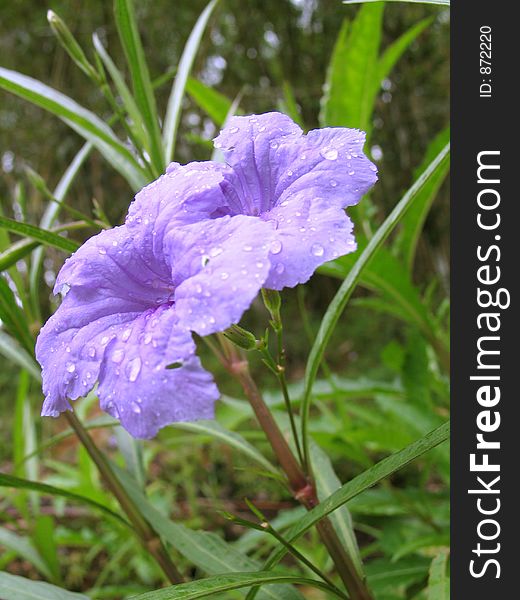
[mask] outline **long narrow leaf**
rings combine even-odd
[[[32,564],[46,578],[52,578],[51,572],[47,566],[41,555],[28,538],[19,535],[5,528],[0,527],[0,545],[15,552],[18,555]]]
[[[132,154],[116,136],[110,127],[92,112],[86,109],[67,96],[31,77],[0,67],[0,87],[40,107],[57,116],[78,133],[86,140],[92,142],[110,164],[119,171],[135,191],[141,188],[147,183],[146,175]]]
[[[307,459],[309,454],[308,424],[313,385],[325,350],[336,324],[340,317],[365,268],[376,254],[378,250],[412,205],[418,194],[442,166],[445,159],[449,153],[449,145],[448,143],[402,198],[372,238],[356,262],[330,304],[324,316],[308,359],[305,374],[305,391],[302,402],[302,437]]]
[[[44,230],[36,226],[0,216],[0,227],[23,236],[33,239],[45,245],[54,247],[67,252],[72,253],[79,248],[79,244],[71,240],[62,237],[50,231]]]
[[[108,507],[100,503],[85,496],[46,484],[35,481],[27,480],[3,473],[0,473],[0,487],[4,487],[34,491],[43,494],[62,497],[80,503],[89,505],[116,519],[120,523],[129,526],[125,519]]]
[[[156,103],[152,84],[137,25],[134,9],[133,0],[114,0],[114,13],[119,35],[127,60],[130,71],[136,101],[147,129],[150,141],[150,150],[152,161],[158,171],[163,172],[165,165],[162,158],[161,140]]]
[[[450,0],[385,0],[389,2],[416,3],[441,5],[450,6]],[[355,4],[366,3],[379,2],[382,0],[343,0],[343,4]]]
[[[82,594],[71,592],[59,587],[43,582],[31,580],[4,572],[0,572],[0,597],[4,600],[89,600],[88,596]]]
[[[253,572],[251,573],[235,573],[224,575],[219,575],[146,593],[134,597],[134,600],[193,600],[210,597],[220,593],[256,585],[290,583],[313,587],[327,592],[337,597],[344,598],[334,592],[333,588],[320,581],[299,577],[289,574],[282,574],[270,572]]]
[[[25,349],[21,347],[19,343],[7,333],[0,329],[0,353],[12,362],[21,368],[26,370],[37,382],[41,383],[41,377],[39,368],[37,367],[34,359]]]
[[[365,131],[369,129],[369,118],[373,109],[373,90],[378,66],[382,27],[384,3],[379,3],[361,7],[354,21],[349,26],[345,20],[335,47],[327,75],[326,92],[322,101],[321,123],[327,126],[345,126],[359,128]]]
[[[177,131],[180,118],[181,104],[188,78],[204,31],[208,21],[215,7],[219,0],[211,0],[199,17],[188,39],[178,66],[177,73],[173,84],[168,102],[163,129],[163,144],[165,156],[165,163],[168,164],[172,160],[176,143]]]

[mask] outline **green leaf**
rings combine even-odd
[[[432,4],[450,6],[450,0],[385,0],[388,2],[396,2],[411,3]],[[378,2],[381,0],[343,0],[343,4],[352,4],[369,3]]]
[[[449,152],[449,143],[443,149],[424,172],[414,183],[398,203],[371,239],[359,257],[328,307],[321,324],[307,362],[305,377],[305,391],[301,406],[302,422],[302,438],[304,445],[306,459],[308,462],[309,457],[308,444],[309,446],[308,426],[312,389],[326,346],[343,311],[364,270],[377,253],[379,249],[412,205],[418,194],[442,165]]]
[[[372,103],[373,103],[379,90],[382,81],[388,76],[399,59],[410,45],[422,32],[426,27],[432,23],[433,17],[424,19],[413,26],[403,34],[384,51],[378,62],[373,83],[374,86]]]
[[[43,494],[63,497],[67,499],[89,505],[116,519],[118,522],[130,527],[125,519],[108,507],[100,503],[85,496],[46,484],[41,483],[36,481],[32,481],[20,478],[4,473],[0,473],[0,487],[5,487],[18,489],[31,490]]]
[[[331,461],[323,450],[313,443],[311,449],[315,478],[319,500],[322,501],[329,497],[334,492],[341,487],[341,483],[333,469]],[[363,578],[363,566],[355,534],[353,528],[351,516],[347,506],[342,506],[331,515],[330,519],[340,539],[347,551],[359,575]]]
[[[41,378],[40,371],[35,362],[33,357],[24,349],[20,345],[17,341],[8,334],[0,329],[0,354],[2,354],[9,360],[28,372],[35,380],[41,383]]]
[[[447,572],[448,558],[448,551],[443,551],[436,556],[432,561],[430,568],[427,595],[428,600],[449,600],[450,596],[450,579]]]
[[[205,111],[218,127],[222,127],[224,123],[232,105],[232,101],[222,94],[210,87],[191,77],[186,82],[186,91],[198,106]]]
[[[44,582],[34,581],[4,572],[0,572],[0,597],[4,600],[89,600],[88,596],[82,594],[70,592],[66,590]]]
[[[449,172],[450,166],[450,158],[446,157],[441,166],[435,174],[421,191],[414,205],[402,221],[399,234],[396,240],[396,246],[399,256],[402,256],[409,272],[412,272],[418,240],[428,213],[440,187]],[[415,178],[419,177],[428,166],[436,154],[450,141],[450,129],[446,128],[434,139],[428,147],[423,161],[415,173]]]
[[[122,484],[139,509],[141,513],[155,530],[181,554],[188,560],[209,575],[214,575],[239,571],[244,572],[260,570],[260,563],[252,559],[213,533],[192,530],[185,526],[175,523],[162,514],[151,504],[138,487],[133,479],[125,472],[112,466]],[[302,597],[296,590],[286,586],[274,586],[263,589],[258,596],[264,600],[298,600]]]
[[[54,198],[59,202],[50,202],[47,206],[40,222],[40,228],[47,230],[51,227],[57,218],[62,207],[61,204],[64,200],[73,182],[93,148],[93,144],[87,142],[77,153],[60,179],[53,193]],[[44,248],[37,248],[32,257],[29,278],[29,285],[31,300],[35,310],[39,315],[39,303],[38,299],[41,270],[44,256]],[[0,271],[2,261],[0,256]]]
[[[133,0],[114,0],[114,11],[117,28],[130,71],[135,99],[147,128],[151,146],[150,151],[151,159],[158,172],[162,173],[165,166],[162,155],[160,131],[157,110],[153,88],[138,29],[134,9]]]
[[[173,158],[181,109],[181,105],[187,81],[207,23],[215,7],[219,0],[211,0],[199,17],[189,37],[181,57],[174,82],[172,87],[167,106],[163,129],[163,145],[165,154],[164,159],[166,164],[170,163]]]
[[[448,439],[450,430],[449,421],[428,434],[399,451],[382,460],[347,483],[310,511],[292,528],[283,536],[291,544],[318,522],[358,495],[405,466],[425,453],[431,450]],[[280,548],[272,554],[263,569],[271,568],[278,563],[286,553],[285,548]]]
[[[49,515],[38,515],[35,521],[33,533],[33,540],[36,547],[39,551],[52,575],[51,580],[57,584],[61,584],[60,565],[60,560],[58,554],[58,547],[55,538],[55,526],[54,519]]]
[[[335,594],[332,588],[323,582],[283,573],[263,572],[252,572],[250,573],[233,573],[225,575],[219,575],[208,578],[174,586],[143,594],[134,597],[135,600],[194,600],[200,598],[210,597],[216,594],[248,587],[252,585],[262,585],[276,583],[290,583],[313,587],[332,593],[337,597],[344,597]]]
[[[37,80],[23,74],[0,67],[0,87],[40,107],[57,116],[84,138],[95,146],[105,158],[128,182],[134,190],[140,190],[147,182],[146,175],[132,154],[116,136],[110,127],[92,112],[84,108],[70,98]]]
[[[8,330],[20,343],[29,353],[33,353],[34,341],[29,330],[26,317],[22,309],[18,306],[16,298],[7,281],[1,274],[0,277],[0,319]]]
[[[45,245],[54,247],[63,250],[68,253],[73,253],[79,248],[79,244],[71,240],[62,237],[50,231],[44,230],[36,226],[0,216],[0,227],[23,236],[31,238]]]
[[[20,557],[31,563],[46,578],[52,578],[52,574],[46,563],[39,552],[27,538],[19,535],[3,527],[0,527],[0,545],[15,552]],[[0,592],[1,590],[1,583],[0,585]]]
[[[0,272],[10,268],[26,256],[33,250],[37,248],[40,244],[36,242],[25,239],[26,240],[21,240],[13,244],[3,252],[0,255]]]
[[[345,19],[336,43],[327,75],[320,119],[322,126],[345,126],[359,128],[367,132],[370,126],[370,117],[373,109],[374,81],[377,76],[379,53],[381,39],[384,2],[362,6],[350,26]]]
[[[120,96],[124,106],[131,121],[131,128],[136,137],[147,151],[151,154],[151,145],[147,129],[140,111],[129,89],[124,80],[123,75],[114,63],[95,32],[92,39],[96,51],[110,75]]]
[[[252,445],[237,433],[229,430],[220,425],[217,421],[209,420],[200,420],[195,422],[180,422],[172,424],[172,428],[190,432],[209,435],[221,441],[234,448],[257,463],[269,472],[278,473],[278,469],[268,460]]]

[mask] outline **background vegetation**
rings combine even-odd
[[[345,6],[335,0],[222,0],[212,15],[198,49],[182,109],[175,159],[181,162],[208,159],[212,140],[234,99],[242,113],[284,110],[308,129],[325,124],[363,127],[371,131],[367,151],[378,165],[380,182],[354,213],[361,248],[448,139],[449,107],[449,10],[435,6],[393,3],[369,8],[362,20],[358,6]],[[397,451],[442,423],[448,414],[447,319],[449,232],[445,165],[422,192],[422,210],[404,224],[365,272],[360,285],[336,326],[313,395],[311,437],[331,459],[315,450],[323,468],[325,495],[390,453]],[[149,501],[162,514],[198,533],[212,532],[261,564],[275,543],[272,538],[228,521],[219,510],[252,519],[244,498],[249,498],[283,531],[302,516],[301,510],[262,466],[252,468],[251,456],[230,445],[228,435],[182,427],[165,429],[157,440],[143,445],[130,441],[118,428],[95,428],[94,440],[147,491]],[[99,598],[123,598],[161,586],[161,572],[126,529],[97,508],[78,501],[33,491],[8,489],[0,504],[0,569],[32,579],[41,579]],[[349,503],[369,580],[378,598],[446,598],[432,594],[438,579],[445,588],[448,539],[448,454],[442,447]],[[40,481],[118,511],[117,503],[107,494],[86,452],[67,431],[66,422],[38,418],[42,398],[39,384],[8,358],[0,363],[0,471],[33,481]],[[55,117],[16,96],[0,91],[0,200],[3,215],[21,222],[40,224],[53,191],[83,143],[76,133]],[[79,70],[51,32],[42,3],[26,0],[21,3],[5,3],[0,9],[0,53],[2,66],[27,74],[61,91],[108,121],[113,111],[98,88]],[[151,77],[156,82],[158,113],[164,115],[173,78],[187,38],[207,2],[136,2],[137,17]],[[307,357],[325,311],[356,257],[330,263],[304,287],[284,293],[288,374],[298,399]],[[124,216],[133,193],[126,180],[96,152],[90,153],[66,196],[67,204],[87,216],[117,224]],[[51,3],[93,62],[91,34],[95,31],[118,67],[128,73],[110,2],[64,0]],[[239,392],[208,354],[204,362],[213,367],[225,396],[219,405],[218,424],[271,455]],[[28,334],[34,336],[54,306],[50,296],[54,278],[65,257],[60,249],[46,247],[36,304],[27,316]],[[360,94],[367,57],[382,56],[399,37],[414,31],[392,69],[383,76],[373,98]],[[180,570],[191,578],[220,572],[178,545],[184,530],[175,530],[172,552]],[[296,545],[326,572],[332,567],[313,530]],[[30,255],[12,264],[6,280],[12,289],[29,287]],[[283,405],[269,374],[257,360],[254,370],[275,410]],[[246,315],[246,326],[259,334],[267,319],[260,302]],[[93,423],[101,416],[94,397],[78,402],[78,414]],[[2,232],[0,255],[23,237]],[[328,598],[327,592],[299,587],[305,598]],[[71,231],[68,238],[80,242],[96,230]],[[215,538],[201,538],[200,543],[223,553]],[[413,236],[429,213],[415,252]],[[290,557],[286,568],[307,573]],[[9,358],[13,356],[2,336],[0,350]],[[4,316],[0,335],[12,334]],[[62,210],[59,223],[76,219]],[[122,123],[113,124],[114,130],[124,138]]]

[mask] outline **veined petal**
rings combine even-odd
[[[121,335],[114,337],[107,347],[100,371],[98,393],[103,410],[120,420],[123,427],[136,438],[152,438],[159,429],[173,422],[212,418],[214,414],[214,403],[220,394],[210,374],[201,367],[199,359],[195,355],[195,345],[188,330],[180,327],[175,309],[163,306],[143,312],[131,322]]]
[[[267,288],[279,290],[285,287],[292,287],[309,279],[319,265],[356,250],[356,243],[352,232],[353,224],[342,208],[330,204],[327,198],[311,197],[303,192],[292,196],[270,211],[264,218],[276,222],[275,237],[270,247],[271,270],[265,284]]]
[[[234,217],[228,216],[173,230],[165,240],[165,247],[172,263],[172,280],[176,286],[175,295],[176,310],[183,325],[202,336],[222,330],[239,321],[263,285],[270,269],[268,256],[273,234],[273,225],[255,217],[239,215]]]

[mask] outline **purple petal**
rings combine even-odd
[[[285,200],[263,217],[277,222],[276,237],[270,247],[271,270],[265,284],[267,288],[280,290],[284,287],[292,287],[309,279],[319,265],[356,250],[356,243],[352,233],[353,225],[343,209],[330,204],[327,198],[310,197],[305,192]]]
[[[167,169],[166,173],[140,191],[130,206],[126,221],[126,225],[134,237],[135,244],[140,248],[142,255],[152,260],[163,255],[163,239],[166,231],[170,228],[193,223],[209,218],[215,209],[227,204],[220,187],[226,167],[220,163],[208,162],[196,162],[183,166],[172,162]]]
[[[214,403],[219,394],[210,374],[201,367],[199,359],[195,355],[195,345],[189,332],[179,326],[175,309],[163,306],[142,313],[119,335],[112,340],[107,347],[100,371],[98,393],[103,410],[120,420],[124,428],[136,438],[152,438],[159,429],[173,422],[214,418]]]
[[[189,332],[178,324],[178,319],[172,305],[173,289],[170,268],[161,255],[154,261],[142,256],[134,243],[134,236],[123,226],[101,233],[87,241],[65,264],[58,276],[55,290],[67,292],[59,308],[42,329],[37,342],[36,356],[42,366],[44,398],[43,415],[55,416],[70,407],[69,401],[85,395],[100,379],[99,396],[108,412],[120,415],[124,426],[133,434],[140,437],[148,437],[172,420],[187,418],[206,418],[211,414],[213,403],[218,394],[209,374],[204,371],[194,354],[194,345]],[[138,356],[141,361],[143,374],[133,393],[127,396],[119,391],[134,382],[123,376],[136,373]],[[137,396],[143,398],[143,417],[125,407],[125,398],[133,402]],[[149,338],[150,330],[160,317],[160,332]],[[148,388],[158,397],[157,409],[151,410],[151,397]],[[178,361],[182,366],[164,374],[165,366]],[[130,351],[124,356],[120,353],[122,343]],[[120,380],[117,386],[113,385],[118,376]],[[177,388],[178,395],[170,394]],[[169,404],[164,400],[169,393]],[[121,366],[116,364],[121,356]]]
[[[373,186],[377,179],[377,169],[366,157],[363,152],[366,134],[358,130],[343,128],[325,128],[311,131],[297,142],[281,145],[277,157],[277,181],[273,201],[275,206],[297,194],[307,194],[309,198],[318,197],[327,200],[330,205],[345,207],[357,204],[362,196]]]
[[[223,189],[230,204],[235,210],[233,214],[241,213],[255,216],[271,209],[277,180],[276,173],[276,161],[279,145],[299,139],[302,133],[300,128],[288,117],[280,113],[273,112],[245,117],[232,117],[228,124],[214,141],[214,145],[222,151],[228,165],[232,167],[234,174],[226,176],[226,180],[231,182],[231,186]]]
[[[176,310],[183,325],[201,335],[205,335],[222,330],[239,321],[264,283],[270,268],[268,254],[274,230],[272,224],[256,218],[239,215],[234,217],[228,216],[173,230],[165,242],[165,248],[172,263],[172,280],[176,286],[175,295]]]
[[[375,183],[377,168],[362,154],[366,135],[359,130],[343,128],[328,128],[312,130],[306,135],[286,116],[279,113],[268,113],[247,117],[234,117],[227,126],[215,140],[215,146],[222,149],[227,163],[233,171],[223,171],[224,180],[221,184],[231,214],[246,214],[255,216],[265,213],[291,196],[305,192],[311,196],[326,198],[333,205],[344,207],[356,204],[364,193]]]

